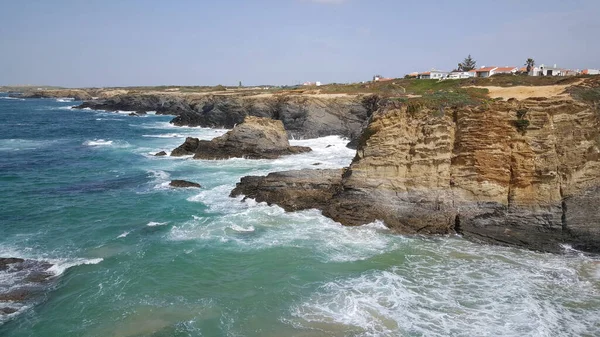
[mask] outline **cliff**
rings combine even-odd
[[[421,104],[394,102],[374,114],[359,141],[356,157],[344,173],[328,180],[328,185],[313,190],[322,196],[316,203],[305,203],[300,207],[288,207],[285,198],[273,190],[294,190],[296,173],[281,173],[268,177],[244,178],[232,193],[282,205],[291,210],[317,207],[327,216],[346,225],[359,225],[379,220],[400,233],[415,234],[447,234],[458,233],[475,240],[525,247],[545,251],[562,251],[560,245],[566,243],[587,251],[600,252],[600,213],[596,209],[600,202],[600,94],[598,82],[590,80],[580,85],[569,87],[565,93],[550,97],[531,97],[520,101],[513,99],[507,101],[489,100],[477,105],[431,107]],[[308,175],[315,175],[315,182],[322,181],[323,172],[301,172],[303,181],[309,181]]]
[[[102,100],[85,102],[78,107],[115,111],[119,110],[140,112],[155,111],[159,114],[171,114],[177,116],[170,122],[179,126],[194,126],[231,128],[243,121],[246,116],[267,117],[281,121],[287,131],[290,138],[312,138],[331,135],[339,135],[351,138],[359,136],[363,124],[372,112],[364,102],[364,97],[360,95],[282,95],[268,94],[248,95],[159,93],[136,93],[118,95]]]

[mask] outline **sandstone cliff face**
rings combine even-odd
[[[206,159],[210,160],[219,159],[226,159],[236,157],[242,157],[250,159],[274,159],[284,155],[296,154],[311,151],[309,147],[290,146],[286,132],[281,121],[251,116],[247,116],[242,124],[238,125],[224,135],[216,138],[210,141],[199,140],[195,138],[188,137],[185,142],[171,153],[172,156],[179,156],[183,155],[194,154],[194,159]]]
[[[370,112],[360,96],[328,95],[315,96],[307,95],[256,95],[252,96],[232,95],[135,94],[128,94],[114,96],[104,100],[85,102],[78,108],[88,108],[112,111],[120,110],[144,112],[155,111],[159,114],[167,114],[178,115],[171,122],[179,126],[194,126],[231,128],[235,125],[241,123],[246,116],[266,117],[282,121],[285,128],[290,138],[312,138],[331,135],[338,135],[353,138],[359,135],[363,124],[368,118]]]
[[[547,251],[559,251],[561,243],[570,243],[576,248],[591,251],[600,251],[600,172],[600,113],[597,106],[564,97],[532,98],[521,101],[495,102],[472,108],[418,109],[397,105],[375,114],[359,143],[356,158],[340,180],[339,189],[327,202],[320,202],[313,206],[323,210],[323,214],[347,225],[359,225],[378,220],[402,233],[439,234],[460,233],[472,239],[520,246]],[[278,203],[277,195],[272,192],[266,201]],[[260,194],[250,189],[250,197]],[[279,185],[287,185],[285,178]]]

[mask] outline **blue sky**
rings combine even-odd
[[[53,0],[0,0],[0,85],[17,84],[44,84],[66,86],[195,85],[236,85],[241,80],[245,85],[268,84],[293,84],[306,81],[347,82],[367,80],[377,73],[390,77],[399,77],[413,71],[424,71],[433,68],[450,70],[469,53],[482,65],[522,65],[527,57],[533,57],[537,62],[571,68],[600,68],[600,0],[495,1],[439,0],[404,1],[400,0],[222,0],[218,1],[190,0],[155,1],[151,0]]]

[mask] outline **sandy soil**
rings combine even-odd
[[[506,100],[513,98],[520,100],[535,97],[571,97],[565,90],[566,88],[579,83],[572,83],[574,84],[562,85],[538,86],[522,86],[506,87],[486,86],[482,87],[472,86],[476,88],[484,88],[489,90],[489,96],[492,98],[502,98]]]

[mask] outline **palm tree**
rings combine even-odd
[[[526,61],[525,65],[527,66],[527,72],[529,75],[533,69],[535,65],[535,63],[534,59],[530,58],[529,57]]]

